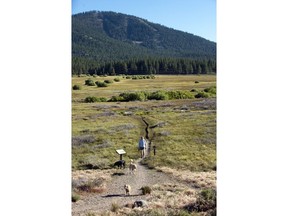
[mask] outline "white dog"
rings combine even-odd
[[[131,186],[126,184],[125,186],[124,184],[125,194],[126,195],[130,195],[131,190]]]
[[[131,159],[130,162],[129,167],[130,173],[136,174],[135,173],[137,169],[137,166],[134,162],[133,164],[133,159]]]

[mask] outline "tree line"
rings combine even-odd
[[[216,61],[213,59],[209,59],[197,60],[182,58],[158,58],[136,59],[127,60],[119,61],[114,61],[100,62],[89,59],[78,57],[72,57],[72,75],[90,74],[91,75],[114,75],[125,74],[129,75],[142,74],[144,75],[157,74],[211,74],[216,73]]]

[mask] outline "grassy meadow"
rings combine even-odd
[[[160,90],[167,91],[174,91],[178,90],[185,91],[201,92],[207,88],[216,86],[216,75],[183,75],[179,76],[175,75],[162,75],[157,76],[153,79],[128,79],[124,76],[92,77],[94,76],[72,77],[72,86],[76,85],[80,86],[80,90],[72,90],[72,167],[74,170],[79,169],[103,169],[110,168],[119,158],[115,150],[118,149],[124,149],[126,153],[123,158],[125,160],[139,158],[140,154],[137,149],[137,144],[140,136],[145,136],[145,124],[143,118],[149,125],[149,138],[152,142],[150,156],[146,158],[143,162],[152,168],[163,167],[168,167],[178,169],[184,169],[192,171],[210,171],[216,169],[216,95],[206,98],[181,99],[167,100],[153,100],[122,102],[105,102],[85,103],[85,98],[89,96],[109,98],[128,92],[139,92],[141,91],[152,92]],[[91,78],[94,82],[99,81],[111,80],[107,87],[87,86],[84,81]],[[156,155],[153,154],[153,145],[156,149]],[[113,81],[116,77],[120,80],[117,82]]]

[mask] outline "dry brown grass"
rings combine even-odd
[[[192,188],[185,185],[168,183],[164,184],[158,184],[151,186],[151,193],[146,196],[146,199],[148,203],[148,206],[143,208],[132,208],[132,203],[127,203],[123,206],[119,206],[119,210],[117,207],[117,212],[106,211],[101,213],[101,215],[108,215],[112,216],[117,215],[139,215],[149,213],[154,212],[158,212],[164,215],[169,211],[179,211],[183,210],[185,206],[192,205],[197,202],[197,198],[198,190]],[[171,174],[180,181],[188,183],[200,188],[216,188],[216,171],[208,172],[193,172],[185,170],[177,170],[165,167],[161,167],[156,169],[162,172]],[[105,188],[107,182],[110,181],[114,170],[79,170],[72,172],[72,179],[75,181],[80,181],[84,179],[87,181],[93,181],[98,180],[102,182],[101,186],[97,189]]]
[[[140,215],[169,215],[169,212],[173,212],[183,210],[185,206],[190,205],[196,202],[197,198],[197,191],[186,186],[178,184],[172,184],[168,183],[166,184],[157,184],[152,186],[151,194],[147,195],[146,198],[148,205],[147,207],[132,208],[133,203],[127,203],[123,206],[119,206],[119,209],[117,209],[117,212],[109,211],[104,211],[99,215],[108,215],[112,216],[117,215],[129,215],[133,216]]]
[[[111,180],[111,170],[107,171],[101,170],[78,170],[72,172],[72,187],[73,191],[76,191],[82,194],[89,193],[98,193],[98,194],[102,193],[106,191],[106,186],[107,182]]]
[[[216,171],[204,172],[192,172],[188,170],[177,170],[167,167],[156,167],[157,170],[162,172],[167,173],[172,175],[181,181],[183,181],[187,183],[191,183],[194,186],[198,188],[216,188]]]
[[[158,210],[161,212],[165,211],[164,212],[168,209],[181,209],[188,204],[190,204],[196,202],[196,191],[185,186],[183,186],[176,184],[159,184],[152,186],[152,190],[151,194],[147,197],[148,207],[141,208],[129,209],[128,205],[127,206],[128,208],[123,208],[122,207],[121,212],[125,214],[130,214],[134,213],[139,215],[139,213],[144,212],[149,212],[149,210]]]
[[[98,179],[100,178],[105,180],[106,181],[112,180],[111,179],[111,174],[112,174],[114,170],[74,170],[76,171],[72,171],[72,180],[78,180],[84,178],[88,180],[86,181]]]
[[[150,207],[153,208],[158,208],[165,207],[163,208],[181,209],[181,208],[189,203],[192,203],[196,201],[196,191],[186,186],[182,186],[178,184],[164,184],[160,185],[154,185],[152,188],[152,194],[148,200],[150,203]]]

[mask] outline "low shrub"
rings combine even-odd
[[[200,198],[202,198],[207,201],[211,201],[215,200],[216,202],[216,191],[213,189],[203,189],[200,193]]]
[[[175,99],[192,99],[194,98],[194,94],[188,91],[181,91],[177,90],[179,91],[171,91],[167,92],[170,100]]]
[[[189,204],[183,208],[191,212],[205,212],[209,213],[206,215],[210,215],[212,216],[216,215],[216,190],[214,189],[212,189],[208,188],[210,189],[205,189],[201,190],[197,197],[197,199],[195,203]]]
[[[150,194],[151,194],[152,190],[149,186],[143,186],[145,187],[141,187],[141,190],[143,195]]]
[[[209,93],[215,95],[216,95],[216,86],[211,86],[213,87],[206,88],[205,87],[204,92]]]
[[[81,90],[81,86],[80,85],[76,85],[76,84],[71,88],[74,90]]]
[[[72,202],[78,202],[76,201],[80,200],[80,195],[76,194],[78,193],[72,192]]]
[[[196,98],[209,98],[209,94],[206,92],[200,92],[196,94],[195,97]]]
[[[109,100],[109,102],[113,102],[124,101],[124,98],[121,96],[112,96]]]
[[[135,93],[121,93],[119,96],[123,98],[124,101],[144,101],[146,98],[146,94],[143,92],[137,92]]]
[[[150,100],[168,100],[169,98],[168,94],[166,92],[162,91],[155,91],[157,92],[152,92],[152,93],[148,95],[147,99]]]
[[[86,97],[84,101],[87,103],[91,103],[96,101],[96,97],[93,97],[90,96]]]
[[[96,87],[108,87],[108,84],[106,82],[97,81],[94,83],[98,86]]]
[[[100,179],[95,179],[94,181],[90,181],[82,183],[82,184],[77,186],[76,189],[80,191],[91,193],[102,193],[106,190],[105,189],[103,186],[104,179],[102,178],[98,178]]]
[[[102,97],[99,98],[94,96],[89,96],[85,98],[84,102],[87,103],[102,102],[107,102],[107,99]]]
[[[158,90],[160,91],[152,92],[142,92],[144,91],[138,92],[128,92],[119,94],[119,96],[112,96],[110,100],[108,100],[112,102],[123,101],[127,101],[125,102],[132,101],[136,101],[155,100],[164,100],[183,99],[192,99],[195,97],[193,93],[189,91],[168,91]]]
[[[133,77],[129,76],[129,80],[131,77],[132,80],[145,79],[153,79],[157,78],[153,75],[135,75],[131,76]],[[127,77],[126,78],[127,80]]]
[[[113,83],[113,80],[104,80],[104,83],[111,84]]]
[[[85,80],[85,85],[90,86],[95,86],[95,84],[93,80],[92,79],[89,79]]]
[[[114,78],[115,83],[116,82],[120,82],[120,79],[118,78]]]

